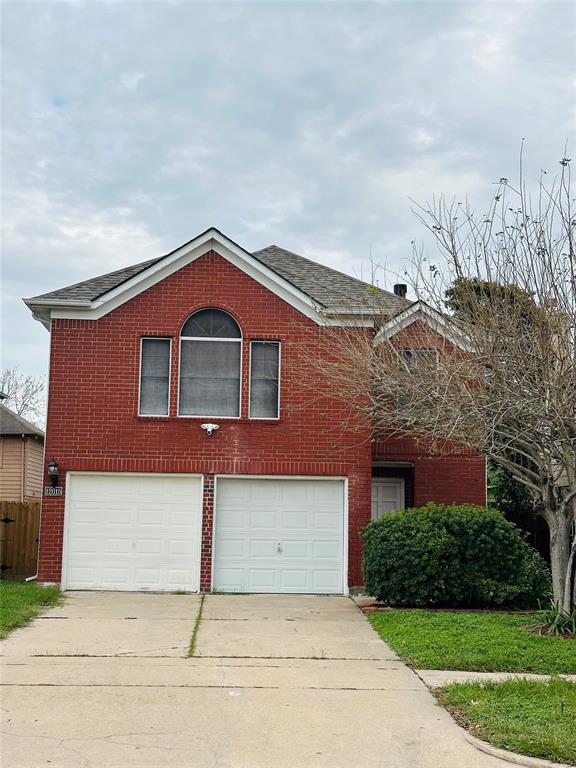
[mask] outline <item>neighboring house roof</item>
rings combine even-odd
[[[457,347],[467,352],[474,351],[471,343],[451,321],[449,316],[443,314],[419,299],[400,312],[382,325],[375,337],[375,344],[393,338],[398,332],[417,322],[423,323],[435,332],[444,337]]]
[[[41,429],[9,409],[4,405],[0,405],[0,436],[17,435],[34,435],[44,438],[44,433]]]
[[[102,308],[94,317],[100,317],[123,301],[117,299],[120,293],[125,295],[124,301],[197,258],[209,247],[217,248],[222,255],[308,315],[318,317],[318,310],[333,314],[383,313],[392,315],[412,303],[405,299],[274,245],[250,254],[217,230],[212,228],[166,255],[24,300],[40,320],[46,321],[45,308],[50,308],[58,318],[67,308],[79,310]],[[116,303],[107,300],[110,295],[115,295]],[[104,305],[112,305],[107,310]]]

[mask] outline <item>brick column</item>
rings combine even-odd
[[[212,542],[213,528],[214,506],[214,474],[204,474],[203,502],[203,513],[202,532],[201,557],[200,592],[209,592],[212,587],[211,581],[212,577]]]

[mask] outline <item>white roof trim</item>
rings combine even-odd
[[[419,321],[425,324],[437,333],[447,339],[455,346],[467,352],[473,352],[473,347],[450,321],[448,317],[421,301],[417,301],[384,324],[378,332],[375,338],[375,344],[385,341],[390,339],[402,330]]]
[[[42,321],[48,316],[53,319],[82,319],[97,320],[172,274],[191,263],[212,249],[216,249],[221,256],[309,318],[321,325],[327,324],[321,306],[311,298],[214,228],[211,228],[138,274],[91,302],[79,301],[72,305],[57,299],[26,300],[36,317]],[[36,313],[36,308],[43,311]]]

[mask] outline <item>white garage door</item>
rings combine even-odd
[[[78,474],[69,475],[67,488],[66,529],[63,568],[63,588],[70,589],[174,591],[178,590],[197,591],[198,585],[201,528],[202,494],[200,478],[183,475],[99,474]]]
[[[213,580],[215,589],[226,591],[285,593],[343,593],[344,586],[344,481],[338,480],[239,479],[219,478],[216,487],[216,501]]]

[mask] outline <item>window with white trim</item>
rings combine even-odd
[[[242,340],[240,328],[232,316],[220,309],[208,308],[195,312],[183,325],[180,340],[179,406],[179,415],[206,417],[240,417],[241,350]]]
[[[251,341],[250,368],[250,418],[268,418],[275,419],[279,417],[279,377],[280,355],[280,343],[271,341]]]
[[[434,385],[435,373],[438,366],[438,353],[436,349],[430,348],[408,348],[400,350],[400,358],[404,367],[402,370],[410,376],[415,376],[427,382],[431,392]],[[397,402],[398,408],[405,410],[409,410],[411,400],[409,387],[407,387],[408,395],[403,392],[399,396]]]
[[[141,345],[139,415],[167,416],[169,412],[169,388],[171,345],[171,340],[166,338],[141,338]]]
[[[403,349],[401,352],[401,358],[408,368],[413,369],[436,369],[438,362],[438,354],[436,349],[424,348],[422,349]]]

